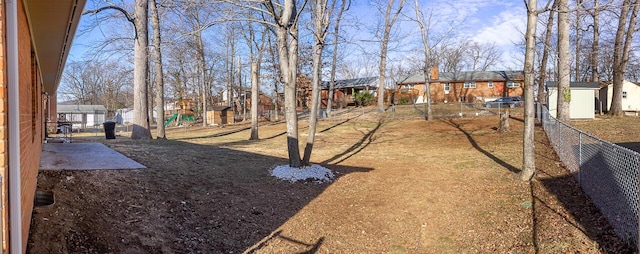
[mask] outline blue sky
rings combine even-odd
[[[503,59],[497,68],[522,68],[517,64],[518,50],[513,44],[522,40],[522,33],[526,25],[526,13],[523,0],[420,0],[420,8],[426,13],[432,12],[435,21],[433,25],[434,35],[439,30],[451,30],[451,24],[455,24],[456,39],[468,39],[484,43],[495,43],[503,50]],[[361,22],[349,31],[359,34],[353,37],[371,41],[373,34],[373,30],[380,15],[376,9],[367,0],[353,0],[350,15]],[[83,44],[90,44],[93,38],[100,37],[102,33],[110,33],[112,28],[108,25],[103,25],[101,30],[96,29],[90,34],[81,34],[76,37],[69,60],[78,60],[87,58],[89,48]],[[399,44],[406,45],[413,43],[410,47],[422,47],[419,43],[420,32],[418,26],[413,22],[406,21],[408,17],[401,17],[406,20],[396,26],[404,40]],[[413,10],[414,0],[407,0],[404,9],[407,16],[413,18]],[[396,53],[396,58],[402,58],[407,52],[414,50],[405,46],[404,52]],[[367,51],[374,51],[380,47],[373,43],[369,43]],[[92,16],[83,16],[81,23],[86,22]],[[368,43],[363,41],[362,46]]]

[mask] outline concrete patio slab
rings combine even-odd
[[[143,169],[147,167],[131,159],[100,143],[44,143],[43,150],[40,160],[40,170],[97,170],[120,169]]]

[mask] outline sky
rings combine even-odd
[[[526,12],[523,0],[420,0],[419,5],[425,16],[432,15],[432,21],[433,37],[440,38],[442,33],[455,34],[456,39],[468,39],[482,43],[495,43],[503,52],[501,63],[496,68],[508,69],[515,68],[521,68],[519,62],[514,60],[514,55],[521,54],[515,44],[521,42],[524,37],[522,33],[526,27]],[[400,44],[409,44],[414,40],[420,48],[420,31],[418,25],[409,19],[415,17],[414,0],[406,0],[404,8],[405,14],[394,28],[399,30],[404,40]],[[365,24],[377,24],[380,15],[370,2],[355,0],[352,14],[356,14],[360,23]],[[371,31],[358,27],[354,30],[367,35],[362,37],[373,37]],[[399,59],[403,57],[404,52],[397,55]]]
[[[520,42],[523,37],[522,32],[526,25],[526,13],[523,0],[419,0],[421,9],[425,15],[432,14],[434,35],[448,30],[455,31],[455,38],[464,38],[483,43],[495,43],[503,51],[502,58],[496,69],[516,69],[521,68],[518,57],[523,58],[514,43]],[[358,54],[370,54],[379,51],[379,45],[373,41],[374,33],[373,29],[379,20],[380,15],[378,11],[368,0],[352,0],[352,6],[349,12],[351,24],[344,25],[353,38],[363,40],[352,50],[362,51]],[[420,31],[416,23],[408,20],[414,17],[414,0],[406,0],[404,10],[407,16],[401,16],[398,24],[394,28],[403,40],[398,42],[397,51],[390,55],[390,61],[406,58],[406,54],[416,54],[415,49],[421,46],[419,37]],[[86,59],[91,53],[91,48],[85,45],[91,44],[104,33],[108,33],[109,27],[105,26],[90,33],[77,33],[69,60],[77,60]],[[82,17],[81,24],[89,21],[92,17],[86,15]],[[358,53],[350,55],[356,57]]]

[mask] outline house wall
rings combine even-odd
[[[1,214],[2,218],[2,252],[6,253],[8,245],[8,210],[8,186],[7,182],[8,176],[7,172],[8,168],[8,137],[7,133],[8,127],[7,122],[8,118],[7,89],[6,65],[5,52],[5,18],[4,1],[0,1],[0,6],[0,175],[2,178],[2,188],[0,188],[0,198],[2,210]]]
[[[570,112],[569,119],[595,119],[595,94],[597,91],[593,89],[583,89],[571,88],[571,93]],[[558,92],[557,88],[549,88],[549,97],[548,102],[550,115],[556,118],[557,114],[557,100]]]
[[[35,58],[32,54],[31,39],[26,13],[22,1],[18,1],[18,56],[20,60],[18,68],[19,74],[19,93],[20,101],[19,105],[20,123],[20,138],[21,188],[22,234],[23,250],[25,250],[27,242],[37,180],[38,166],[43,144],[43,118],[44,120],[42,86],[40,76]],[[17,230],[18,225],[14,225],[12,229]]]
[[[629,81],[625,80],[623,82],[623,92],[627,92],[627,97],[622,99],[622,111],[640,111],[640,86],[637,85]],[[609,85],[606,89],[607,110],[610,109],[613,96],[613,85]]]
[[[490,88],[487,81],[478,81],[475,88],[464,88],[464,82],[449,82],[449,91],[445,92],[445,82],[434,82],[430,83],[431,101],[435,103],[454,102],[479,102],[490,101],[496,98],[510,96],[523,96],[523,82],[519,80],[520,86],[511,88],[506,87],[506,82],[502,81],[493,81],[493,87]],[[418,91],[416,99],[418,103],[426,101],[423,97],[425,89],[425,85],[421,83],[417,84],[399,84],[398,87],[399,91],[408,90]],[[412,86],[414,87],[412,89],[408,88]]]

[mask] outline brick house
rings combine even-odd
[[[460,102],[481,102],[495,100],[496,98],[510,96],[523,96],[524,71],[474,71],[452,72],[438,72],[438,67],[432,67],[430,75],[430,83],[431,101],[435,103]],[[397,101],[402,98],[418,103],[422,103],[426,102],[424,79],[423,73],[419,73],[400,80],[397,84],[397,88],[394,100]]]
[[[42,152],[46,119],[56,119],[56,92],[73,37],[86,0],[0,0],[0,154],[1,158],[0,163],[2,215],[2,253],[25,253],[34,200],[40,156]]]
[[[370,92],[376,94],[376,90],[378,87],[378,77],[366,77],[364,78],[359,78],[339,80],[334,81],[334,85],[333,108],[346,106],[355,103],[355,94],[362,92]],[[328,80],[321,83],[321,107],[326,109],[329,95],[329,89],[330,85]]]

